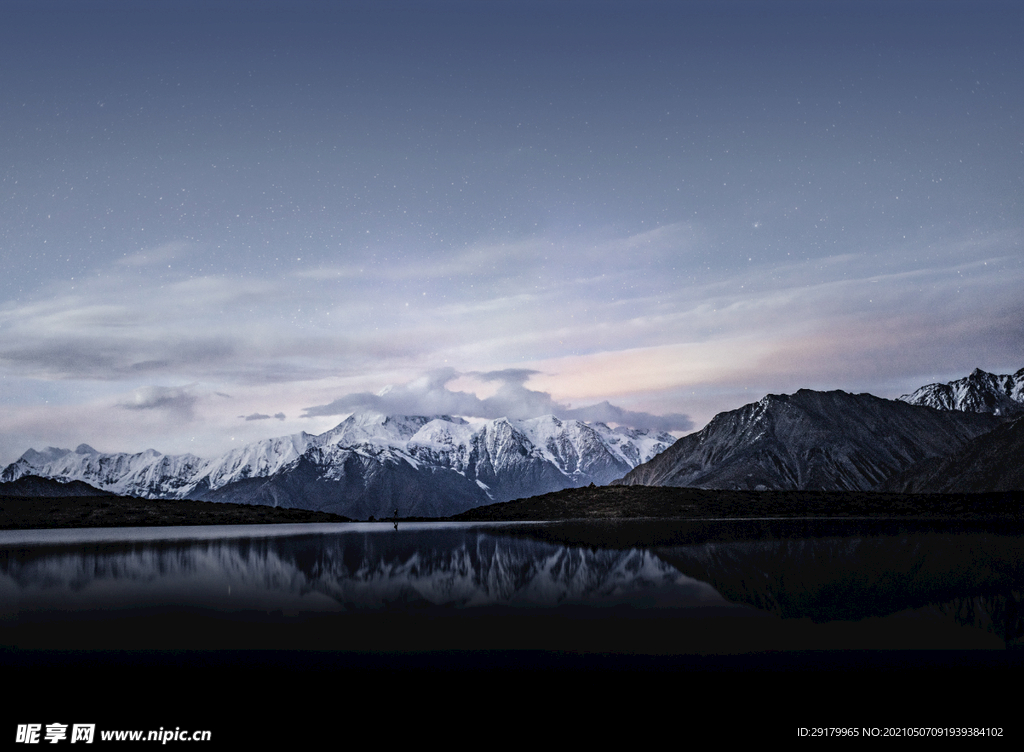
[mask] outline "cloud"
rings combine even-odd
[[[132,398],[128,401],[118,403],[119,407],[132,410],[165,410],[175,413],[180,417],[192,419],[195,405],[200,398],[194,393],[195,383],[182,387],[170,387],[152,386],[142,387],[134,390]]]
[[[851,253],[795,261],[768,258],[725,269],[706,262],[712,246],[701,229],[679,222],[625,237],[604,229],[576,237],[545,236],[504,244],[478,244],[439,259],[427,254],[401,257],[401,264],[355,255],[336,268],[311,267],[276,276],[212,274],[166,260],[197,261],[200,255],[171,244],[108,265],[87,278],[55,282],[29,296],[0,305],[0,375],[46,380],[171,383],[199,380],[232,389],[245,385],[304,383],[399,372],[416,373],[431,363],[494,365],[526,362],[551,374],[550,361],[661,347],[754,337],[768,346],[793,339],[793,329],[827,331],[852,315],[892,321],[895,337],[907,316],[959,306],[958,319],[992,320],[1013,309],[1022,276],[1016,236],[995,235],[976,242],[959,241],[883,248],[870,255]],[[544,392],[531,392],[513,378],[495,400],[506,399],[510,411],[529,402],[538,410],[558,410]],[[416,405],[432,399],[440,412],[465,411],[477,396],[436,389],[417,396]],[[637,390],[588,391],[593,401]]]
[[[180,242],[171,242],[151,249],[124,256],[115,262],[118,266],[135,267],[147,267],[157,265],[167,265],[189,254],[191,250],[188,244]]]
[[[641,412],[629,411],[604,401],[598,404],[586,407],[572,409],[565,412],[564,417],[577,419],[588,423],[592,422],[611,423],[630,426],[636,428],[644,428],[662,431],[687,431],[693,429],[695,425],[691,418],[685,414],[672,413],[659,416]]]
[[[267,420],[273,418],[284,421],[286,417],[285,413],[279,412],[272,416],[264,414],[256,413],[246,416],[240,416],[238,417],[246,421]]]
[[[695,426],[687,415],[673,414],[661,416],[626,410],[606,402],[578,409],[556,401],[548,393],[527,389],[524,382],[539,372],[528,369],[507,369],[498,371],[461,373],[451,368],[432,370],[418,379],[403,385],[390,386],[375,394],[367,392],[349,394],[326,404],[306,408],[302,417],[316,417],[370,411],[392,414],[432,415],[447,414],[493,419],[497,418],[524,419],[550,414],[561,418],[621,424],[636,428],[687,431]],[[446,385],[461,376],[468,376],[484,382],[498,382],[498,389],[493,395],[482,399],[471,393],[449,390]]]
[[[373,411],[398,414],[427,414],[479,415],[480,401],[475,395],[464,392],[451,392],[445,385],[461,375],[453,368],[445,368],[428,372],[422,377],[407,384],[387,387],[379,393],[362,392],[350,394],[335,400],[328,404],[305,408],[304,417],[336,415],[362,411]]]
[[[142,375],[181,373],[204,374],[233,368],[240,359],[238,353],[241,343],[225,337],[188,338],[183,336],[165,336],[149,340],[137,337],[114,337],[100,333],[79,337],[61,337],[55,336],[20,342],[10,348],[0,348],[0,365],[11,372],[47,379],[87,379],[104,381],[136,378]]]

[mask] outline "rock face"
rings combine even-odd
[[[769,395],[757,402],[717,416],[701,431],[681,438],[661,455],[627,473],[617,484],[692,487],[708,489],[785,490],[869,490],[923,459],[950,454],[975,438],[999,426],[1004,421],[993,414],[939,410],[876,397],[867,394],[853,395],[842,391],[822,392],[802,390],[792,395]]]
[[[470,420],[449,416],[394,416],[366,413],[354,415],[320,436],[303,433],[254,443],[209,460],[190,455],[165,455],[151,449],[141,453],[101,453],[83,443],[75,451],[50,447],[42,451],[30,450],[4,470],[1,480],[10,481],[31,474],[67,481],[81,480],[112,493],[150,498],[176,498],[266,504],[333,512],[360,519],[398,514],[430,516],[454,514],[484,504],[530,496],[564,488],[607,483],[659,453],[676,439],[669,434],[640,431],[547,416],[526,420]]]
[[[883,483],[878,490],[905,493],[971,493],[1024,490],[1024,416],[970,441],[950,455],[925,460]]]
[[[976,368],[969,376],[946,384],[932,384],[922,387],[909,395],[903,395],[899,399],[910,404],[932,407],[936,409],[986,413],[1005,416],[1024,415],[1024,368],[1011,375],[995,375]]]

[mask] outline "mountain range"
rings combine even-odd
[[[477,506],[581,485],[606,484],[662,451],[676,439],[671,435],[546,416],[527,420],[471,420],[449,416],[399,416],[358,412],[320,436],[303,433],[253,443],[208,460],[192,455],[165,455],[152,449],[139,453],[101,453],[84,443],[73,450],[49,447],[41,451],[29,450],[3,471],[0,481],[10,482],[27,475],[85,482],[119,495],[266,504],[332,512],[360,519],[389,516],[436,516],[454,514]]]
[[[487,420],[448,416],[408,416],[356,413],[322,435],[302,433],[256,442],[207,460],[193,455],[166,455],[151,449],[137,454],[99,452],[85,444],[72,449],[29,450],[3,471],[0,480],[8,483],[27,476],[86,482],[109,493],[150,498],[207,500],[301,508],[342,514],[352,518],[453,515],[478,506],[593,484],[684,486],[708,489],[944,492],[1024,489],[1020,460],[1024,439],[1024,368],[1012,375],[993,375],[977,369],[967,377],[945,384],[931,384],[894,400],[840,391],[821,392],[803,389],[791,395],[774,395],[714,417],[704,429],[676,440],[672,435],[545,416],[526,420]]]

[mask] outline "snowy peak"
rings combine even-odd
[[[254,477],[265,477],[277,472],[300,457],[315,440],[316,436],[301,432],[293,435],[260,441],[232,450],[226,454],[208,461],[199,474],[190,484],[192,488],[202,485],[215,489],[232,482]]]
[[[901,396],[899,400],[910,404],[926,406],[941,410],[986,413],[1002,416],[1012,416],[1024,414],[1024,368],[1011,375],[995,375],[976,368],[968,377],[943,384],[932,384],[922,387],[911,394]]]
[[[389,415],[371,412],[354,413],[333,429],[317,437],[317,444],[348,446],[366,443],[386,444],[390,445],[407,442],[427,424],[433,421],[456,422],[466,422],[459,418],[453,418],[449,416],[421,416]]]
[[[53,447],[47,447],[41,451],[30,449],[23,454],[19,460],[33,467],[41,467],[49,462],[54,461],[66,455],[71,453],[72,450]]]
[[[675,437],[666,432],[658,432],[648,429],[634,429],[623,426],[612,429],[602,423],[596,423],[592,427],[600,433],[611,449],[621,457],[624,462],[633,467],[648,461],[665,450],[676,441]]]
[[[446,416],[430,420],[421,427],[409,440],[409,445],[444,448],[467,443],[474,430],[470,423],[461,418],[452,418]]]

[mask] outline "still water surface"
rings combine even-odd
[[[0,532],[0,646],[20,648],[318,648],[350,650],[528,649],[669,654],[720,654],[770,650],[877,648],[1002,649],[1021,645],[1024,583],[1024,539],[1017,530],[950,527],[945,524],[842,521],[734,521],[631,523],[401,524],[399,530],[379,523]]]

